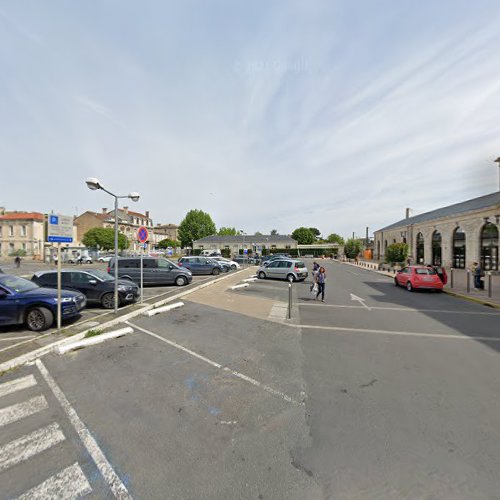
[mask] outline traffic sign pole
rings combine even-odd
[[[58,333],[61,333],[62,313],[62,306],[61,302],[62,298],[61,288],[62,290],[61,267],[61,243],[57,243],[57,254],[58,258],[57,267],[57,327]]]
[[[141,286],[140,295],[140,302],[142,305],[143,301],[143,256],[144,250],[141,244],[141,248],[140,269],[140,288]]]

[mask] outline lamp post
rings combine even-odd
[[[496,164],[497,162],[499,169],[499,192],[500,190],[500,157],[498,157],[495,161]]]
[[[120,196],[113,193],[103,187],[97,178],[87,178],[86,181],[87,187],[92,190],[102,190],[110,195],[114,197],[114,259],[115,267],[114,298],[114,313],[117,314],[118,308],[118,233],[118,199],[128,198],[135,202],[139,201],[140,195],[136,192],[132,192],[128,195]]]

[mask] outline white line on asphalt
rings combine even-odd
[[[15,440],[0,448],[0,471],[4,470],[46,450],[59,443],[65,440],[65,436],[56,422]]]
[[[371,308],[365,304],[365,299],[363,299],[351,293],[350,296],[351,300],[359,302],[362,306],[368,310],[371,310]]]
[[[306,329],[314,329],[356,333],[383,334],[387,335],[404,336],[426,337],[431,338],[456,339],[461,340],[468,340],[500,342],[500,337],[487,337],[459,335],[454,334],[436,333],[409,332],[401,331],[382,330],[374,329],[367,329],[343,327],[311,325],[307,325],[289,324],[287,325],[293,328]]]
[[[421,309],[402,307],[390,307],[370,306],[371,310],[395,311],[400,312],[411,312],[434,313],[459,314],[460,315],[471,315],[494,316],[500,317],[500,313],[476,311],[461,311],[433,309]],[[298,306],[321,307],[341,308],[354,309],[364,309],[364,306],[351,305],[331,304],[300,302]]]
[[[44,396],[42,395],[30,399],[24,402],[15,404],[0,410],[0,427],[4,426],[22,419],[48,408],[48,404]]]
[[[38,335],[25,341],[14,344],[2,349],[0,349],[0,353],[14,348],[21,345],[35,341],[41,339],[50,335],[52,335],[52,332],[41,335]]]
[[[250,383],[255,386],[260,388],[273,395],[277,396],[290,403],[297,405],[303,405],[303,403],[299,403],[283,392],[276,390],[258,381],[239,372],[232,370],[228,367],[224,367],[220,364],[213,361],[181,345],[167,339],[155,333],[133,324],[128,321],[126,323],[132,327],[160,340],[201,360],[217,368],[232,374],[234,376]]]
[[[35,337],[35,335],[27,335],[27,336],[9,337],[0,337],[0,341],[10,341],[23,339],[27,339]]]
[[[31,387],[37,384],[35,377],[33,375],[29,375],[21,378],[15,379],[11,381],[0,384],[0,397],[4,396],[23,389]]]
[[[64,394],[50,374],[40,359],[36,359],[36,364],[42,375],[61,405],[90,455],[116,498],[123,499],[132,499],[127,489],[112,467],[92,436],[71,405]]]
[[[92,492],[92,489],[90,485],[78,463],[76,463],[64,469],[56,475],[52,476],[42,483],[23,494],[16,500],[42,500],[47,499],[70,500],[79,498]]]

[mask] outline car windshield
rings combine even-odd
[[[167,268],[171,266],[170,265],[174,266],[174,268],[178,268],[178,264],[174,263],[175,262],[163,258],[158,260],[159,266],[159,267],[163,268]]]
[[[430,268],[418,268],[415,270],[416,274],[423,275],[435,275],[437,274],[435,270]]]
[[[97,269],[93,269],[95,270],[87,271],[88,273],[102,280],[103,281],[110,281],[114,280],[114,277],[110,274],[104,271]]]
[[[33,282],[26,279],[14,276],[6,275],[8,276],[0,276],[0,284],[5,286],[9,288],[17,293],[22,293],[26,292],[40,288],[38,285]]]

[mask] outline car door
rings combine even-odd
[[[99,285],[100,281],[93,276],[88,273],[81,271],[73,271],[70,273],[64,273],[66,274],[70,274],[70,288],[73,290],[79,291],[85,295],[89,301],[98,301],[100,298],[100,289]],[[65,287],[63,282],[63,288]]]
[[[157,260],[158,268],[158,278],[160,284],[173,284],[176,276],[175,269],[174,265],[167,260],[161,258]]]
[[[292,262],[290,261],[279,261],[279,264],[277,268],[277,277],[280,279],[286,279],[286,277],[289,273],[290,270],[292,266]]]
[[[159,271],[156,259],[150,258],[143,258],[143,281],[144,285],[150,285],[155,286],[161,283],[161,278],[159,275]],[[140,286],[140,259],[138,260],[137,278],[133,280]]]
[[[408,268],[406,267],[396,274],[396,278],[398,282],[401,286],[406,286],[406,282],[408,278],[408,276],[407,272]]]
[[[278,266],[280,261],[275,260],[268,265],[266,269],[266,273],[268,277],[275,278],[278,276]]]
[[[17,320],[20,304],[19,299],[11,291],[4,287],[0,286],[0,325],[7,325],[12,324],[17,322]]]

